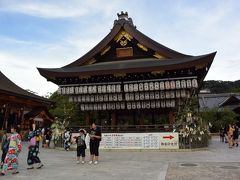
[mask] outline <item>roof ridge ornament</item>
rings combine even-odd
[[[125,12],[125,14],[122,10],[121,13],[117,13],[118,19],[114,21],[114,25],[116,25],[119,21],[123,20],[128,22],[129,23],[133,26],[134,26],[132,19],[133,18],[128,17],[128,12]]]

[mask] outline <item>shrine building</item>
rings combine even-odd
[[[77,102],[81,111],[85,118],[86,126],[94,121],[101,125],[118,126],[144,125],[173,124],[175,121],[175,113],[179,107],[185,103],[187,98],[198,93],[204,79],[207,74],[215,56],[216,52],[195,56],[184,54],[171,49],[151,39],[139,31],[133,23],[132,19],[128,17],[128,13],[121,12],[108,35],[87,53],[75,61],[61,68],[38,68],[40,74],[48,80],[59,86],[58,93],[69,96],[69,101]]]

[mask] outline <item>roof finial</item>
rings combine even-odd
[[[114,21],[114,25],[119,21],[123,20],[128,21],[131,25],[135,26],[133,24],[132,18],[128,17],[128,12],[125,12],[125,14],[122,10],[121,13],[117,13],[118,18],[119,19]]]

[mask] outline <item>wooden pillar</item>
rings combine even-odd
[[[111,126],[116,126],[117,124],[117,120],[116,111],[113,111],[111,114]]]
[[[89,112],[85,112],[85,122],[86,126],[89,126],[90,124],[90,113]]]
[[[173,111],[169,111],[168,118],[169,120],[169,124],[174,124],[175,122],[175,117]]]

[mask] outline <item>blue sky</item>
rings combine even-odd
[[[122,11],[128,11],[129,16],[131,17],[138,30],[160,43],[168,47],[183,53],[193,55],[199,55],[217,51],[217,55],[205,80],[240,80],[240,19],[240,1],[236,0],[173,0],[169,1],[161,0],[86,0],[20,0],[0,0],[0,70],[15,83],[25,89],[29,89],[41,95],[45,95],[49,92],[54,92],[58,87],[40,76],[36,67],[60,67],[72,62],[80,57],[93,47],[110,32],[118,13]]]

